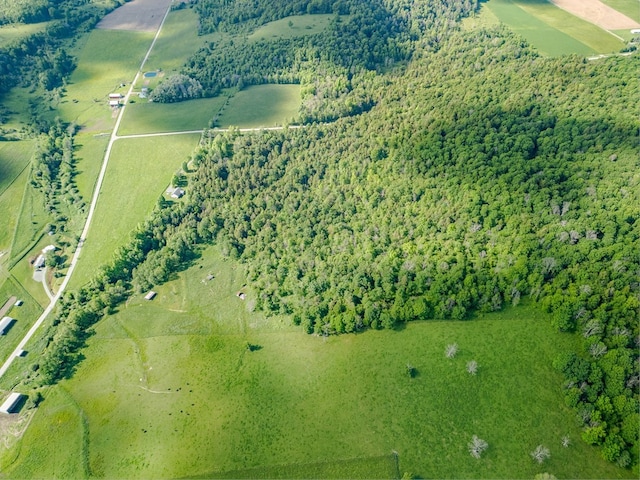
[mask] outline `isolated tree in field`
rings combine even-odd
[[[407,374],[412,378],[414,378],[415,377],[417,373],[417,369],[411,364],[407,364],[406,367]]]
[[[468,448],[471,455],[475,458],[480,458],[482,453],[488,448],[488,444],[485,440],[481,439],[475,435],[474,435],[471,442],[468,444]]]
[[[468,373],[472,375],[476,375],[479,366],[477,362],[478,361],[472,360],[467,363],[466,368]]]
[[[454,358],[458,351],[458,347],[457,342],[453,344],[447,345],[446,349],[445,350],[445,356],[448,358]]]
[[[569,447],[569,446],[571,442],[570,438],[568,435],[564,435],[561,442],[562,444],[562,446],[566,448]]]
[[[530,453],[531,457],[537,462],[541,464],[542,463],[549,458],[550,458],[550,450],[542,445],[538,445],[535,450]]]

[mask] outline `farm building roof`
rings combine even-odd
[[[5,331],[12,323],[15,319],[11,317],[7,316],[4,316],[0,322],[0,335],[4,335]]]
[[[23,396],[22,394],[16,392],[12,392],[2,405],[0,407],[0,412],[8,414],[11,413],[13,409]]]

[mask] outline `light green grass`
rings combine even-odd
[[[542,53],[551,56],[556,56],[573,53],[584,55],[615,52],[623,48],[624,43],[609,33],[560,9],[545,1],[535,0],[490,0],[486,5],[500,20],[522,36]]]
[[[300,103],[300,85],[259,85],[250,87],[237,93],[231,100],[218,119],[217,126],[224,128],[232,126],[237,126],[241,128],[250,128],[267,127],[286,124],[296,117]]]
[[[31,159],[33,152],[34,143],[29,139],[24,141],[0,141],[0,196],[7,189],[28,165]]]
[[[54,444],[32,435],[24,438],[15,462],[4,470],[9,477],[51,477],[66,458],[73,467],[64,474],[76,478],[86,477],[78,460],[88,451],[91,475],[109,478],[241,477],[260,478],[324,478],[317,465],[329,465],[326,477],[358,478],[359,474],[336,470],[343,460],[382,458],[397,450],[401,472],[411,472],[426,478],[531,478],[544,471],[562,478],[618,478],[632,475],[603,461],[596,450],[583,444],[572,412],[564,406],[560,387],[562,379],[551,367],[552,360],[574,340],[553,331],[546,317],[526,306],[464,322],[414,322],[399,331],[374,331],[326,339],[304,334],[277,318],[273,325],[260,314],[251,314],[252,291],[243,302],[235,294],[242,286],[242,269],[237,263],[222,260],[214,247],[178,278],[158,288],[158,296],[151,302],[136,297],[97,325],[75,377],[55,389],[65,388],[87,418],[87,448],[77,441],[83,432],[74,420]],[[466,446],[475,433],[490,444],[481,461],[470,457]],[[528,455],[540,443],[551,449],[551,459],[540,467]],[[51,395],[44,401],[48,411],[69,408],[71,401]],[[39,411],[31,428],[40,434],[51,422],[51,415]],[[445,346],[456,341],[461,349],[456,359],[445,359]],[[464,365],[473,358],[481,365],[477,377],[469,376]],[[417,367],[418,377],[410,379],[405,372],[407,362]],[[568,434],[574,442],[569,449],[562,448],[559,441]],[[263,348],[249,353],[245,342],[259,345]],[[48,464],[56,454],[53,470]],[[209,272],[216,276],[207,282]]]
[[[71,280],[72,288],[77,288],[89,280],[98,267],[110,260],[113,252],[127,241],[130,233],[150,212],[168,185],[173,175],[180,167],[183,161],[188,160],[200,137],[196,134],[118,140],[114,145],[106,176],[104,181],[91,227],[79,264]]]
[[[76,183],[81,196],[88,205],[91,201],[95,185],[102,163],[109,139],[109,135],[96,136],[93,134],[86,134],[80,133],[74,137],[75,148],[74,155],[76,159],[76,166],[77,174],[75,178]]]
[[[258,41],[293,38],[325,32],[336,17],[337,16],[330,14],[316,14],[312,15],[296,15],[270,22],[256,29],[248,38],[249,41]],[[338,16],[341,22],[349,22],[349,16]]]
[[[207,128],[211,120],[219,111],[226,101],[226,97],[219,97],[200,99],[168,104],[141,102],[127,105],[118,133],[120,135],[125,135],[164,132],[197,130]]]
[[[24,185],[24,189],[18,218],[10,249],[10,261],[11,265],[28,253],[39,240],[44,233],[44,229],[50,219],[44,208],[44,197],[42,193],[31,187],[27,180]]]
[[[83,421],[82,414],[72,398],[61,387],[48,390],[47,401],[43,402],[36,413],[35,421],[32,421],[24,436],[24,443],[49,443],[52,448],[34,452],[35,456],[21,471],[21,478],[43,478],[41,473],[41,465],[48,465],[48,471],[47,478],[78,478],[78,475],[84,473],[83,462]],[[12,461],[14,452],[5,451],[0,454],[0,466],[3,467]],[[73,457],[61,455],[61,444],[79,454]],[[6,468],[1,468],[4,472]]]
[[[175,72],[179,71],[187,59],[193,55],[196,51],[208,41],[212,40],[212,35],[198,36],[198,17],[194,10],[190,9],[172,10],[163,26],[161,33],[145,66],[145,70],[156,70],[161,69],[167,72]]]
[[[22,197],[28,176],[28,167],[33,151],[34,141],[26,140],[11,142],[0,142],[0,210],[3,214],[0,218],[0,251],[7,251],[10,247],[17,219],[19,215]]]
[[[69,81],[66,94],[57,107],[55,114],[60,116],[64,121],[77,123],[85,130],[91,132],[107,131],[113,126],[114,120],[111,110],[108,105],[108,94],[115,92],[126,92],[128,86],[120,87],[123,83],[128,84],[132,81],[151,42],[153,36],[149,33],[98,29],[92,31],[77,47],[78,64]]]
[[[605,4],[611,7],[629,17],[637,22],[640,22],[640,2],[637,0],[600,0]]]
[[[0,26],[0,48],[4,48],[14,41],[20,40],[34,34],[45,30],[49,22],[40,22],[42,23],[24,24],[13,24]]]
[[[4,335],[0,337],[0,362],[4,363],[42,312],[42,308],[31,296],[14,278],[10,277],[4,282],[0,288],[0,306],[4,305],[5,301],[13,295],[25,302],[19,307],[12,307],[7,314],[16,320],[10,330]]]

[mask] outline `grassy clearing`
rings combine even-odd
[[[290,121],[297,116],[300,101],[300,85],[259,85],[250,87],[239,92],[233,97],[218,119],[217,126],[224,128],[235,126],[242,128],[255,128],[282,125]]]
[[[17,142],[0,142],[0,211],[4,213],[0,218],[0,251],[7,252],[11,244],[20,210],[21,203],[29,173],[28,167],[34,145],[32,141],[21,141]]]
[[[102,163],[109,139],[108,135],[100,136],[95,136],[92,134],[85,134],[79,133],[74,140],[76,148],[74,155],[77,161],[76,168],[78,173],[75,179],[78,189],[84,200],[88,205],[91,201],[94,188]]]
[[[40,22],[42,23],[22,24],[13,24],[0,26],[0,48],[4,48],[14,41],[20,40],[34,34],[45,30],[49,22]]]
[[[167,72],[178,72],[186,60],[208,41],[212,40],[212,35],[197,36],[198,16],[192,9],[173,10],[165,21],[163,28],[145,67],[148,71],[161,69]]]
[[[611,7],[627,16],[635,21],[640,22],[640,5],[638,0],[600,0],[605,4]]]
[[[150,33],[125,31],[103,30],[96,29],[78,44],[78,66],[70,78],[66,94],[57,106],[55,113],[65,121],[78,123],[85,131],[94,132],[108,131],[113,125],[114,121],[111,110],[108,106],[108,94],[114,92],[126,92],[127,87],[119,87],[131,81],[135,74],[153,37]]]
[[[622,42],[609,33],[560,9],[549,3],[536,0],[490,0],[486,5],[500,20],[522,36],[545,55],[556,56],[573,53],[584,55],[589,55],[597,53],[609,53],[618,51],[625,46]]]
[[[22,306],[18,307],[14,307],[6,314],[16,319],[16,321],[8,332],[0,338],[0,362],[4,362],[15,348],[35,321],[43,311],[41,307],[17,281],[13,278],[9,277],[0,288],[0,303],[3,304],[10,297],[15,295],[24,302]]]
[[[553,332],[546,317],[525,306],[463,322],[416,322],[399,331],[374,331],[326,339],[305,335],[287,325],[284,319],[267,320],[260,313],[251,313],[252,291],[243,302],[235,294],[242,287],[242,266],[222,259],[212,247],[188,270],[158,289],[158,296],[151,303],[136,296],[116,314],[98,323],[75,377],[53,390],[65,388],[80,410],[71,409],[72,402],[57,393],[43,402],[49,411],[85,412],[88,429],[87,448],[77,441],[83,435],[77,421],[70,421],[56,443],[40,441],[52,418],[39,411],[12,465],[6,467],[7,476],[50,477],[56,472],[46,464],[56,455],[54,469],[69,457],[71,466],[65,475],[77,478],[87,476],[78,460],[89,451],[90,475],[111,478],[162,478],[192,476],[248,478],[390,478],[388,463],[372,463],[372,459],[388,458],[393,450],[399,452],[400,470],[431,478],[529,478],[546,471],[560,478],[617,478],[631,475],[601,460],[597,452],[579,441],[580,432],[560,393],[561,377],[550,367],[553,358],[574,339]],[[481,461],[472,458],[467,451],[467,444],[475,433],[490,444]],[[540,467],[532,461],[528,453],[541,443],[551,449],[551,459]],[[445,345],[455,342],[461,347],[457,358],[444,358]],[[481,365],[477,376],[469,376],[464,366],[473,358]],[[561,436],[568,434],[574,442],[568,450],[560,447]],[[414,379],[406,375],[406,363],[411,363],[419,372]],[[262,347],[249,353],[246,342]]]
[[[191,100],[179,103],[165,104],[144,102],[127,105],[118,133],[120,135],[126,135],[178,131],[187,131],[207,128],[211,120],[220,110],[226,101],[226,97],[219,96],[214,98]]]
[[[71,288],[76,288],[87,282],[98,267],[110,259],[113,252],[127,241],[129,233],[152,209],[171,180],[172,176],[180,167],[183,161],[188,160],[199,139],[199,134],[119,140],[114,144],[109,165],[91,228],[91,234],[84,247],[81,259],[71,281]]]
[[[321,33],[327,30],[329,26],[336,16],[331,14],[315,14],[313,15],[296,15],[270,22],[256,29],[248,38],[249,41],[259,41],[292,38]],[[349,22],[349,16],[344,15],[338,17],[341,22]]]

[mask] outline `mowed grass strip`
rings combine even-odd
[[[342,22],[348,22],[350,18],[348,15],[337,16],[332,14],[311,14],[309,15],[296,15],[270,22],[256,29],[248,38],[249,41],[260,41],[301,37],[314,34],[321,33],[327,30],[333,20],[337,18]]]
[[[94,132],[108,131],[115,121],[111,109],[108,105],[108,94],[115,92],[126,92],[138,69],[153,38],[153,34],[142,32],[106,30],[95,29],[78,44],[77,58],[77,66],[68,83],[65,95],[57,107],[56,113],[66,122],[74,122],[87,131]],[[119,86],[126,83],[125,87]]]
[[[120,135],[125,135],[196,130],[207,128],[211,120],[219,111],[226,102],[226,97],[219,96],[212,98],[200,99],[168,104],[154,103],[140,100],[135,103],[127,105],[118,133]]]
[[[217,126],[224,128],[235,126],[242,128],[255,128],[282,125],[296,118],[301,101],[299,85],[268,84],[249,87],[236,93],[229,101],[229,105],[225,107],[217,121]]]
[[[78,267],[71,280],[71,288],[77,288],[90,280],[99,266],[110,260],[114,251],[127,242],[130,233],[150,212],[170,182],[173,175],[180,167],[183,161],[188,160],[200,137],[197,133],[173,136],[118,140],[114,145],[106,176],[104,181],[91,227]]]
[[[554,332],[548,318],[527,305],[463,322],[428,321],[411,323],[399,331],[373,331],[324,339],[304,334],[297,329],[267,328],[261,315],[250,312],[251,291],[244,301],[235,295],[241,283],[240,266],[207,249],[195,264],[172,281],[159,287],[156,301],[144,301],[136,297],[97,325],[74,379],[61,383],[87,417],[88,447],[85,451],[74,441],[54,444],[25,436],[15,462],[5,472],[14,478],[36,471],[41,478],[53,476],[43,460],[57,452],[59,462],[89,453],[90,475],[112,478],[226,477],[269,478],[332,478],[362,478],[358,472],[339,469],[344,459],[361,460],[363,472],[368,461],[398,452],[401,473],[408,472],[427,478],[532,478],[538,473],[551,472],[559,478],[630,478],[633,474],[605,462],[595,449],[583,444],[572,412],[563,404],[560,375],[550,367],[554,357],[573,343],[574,337]],[[471,457],[466,446],[475,434],[490,444],[480,461]],[[551,449],[551,459],[540,467],[528,454],[540,443]],[[445,346],[457,342],[460,353],[452,360],[444,357]],[[68,402],[56,396],[45,400],[49,409],[63,408]],[[480,365],[477,376],[468,375],[465,363],[475,359]],[[72,423],[60,438],[73,440],[80,432]],[[33,420],[37,432],[52,420],[40,414]],[[573,443],[568,449],[560,446],[563,435],[569,435]],[[86,476],[79,466],[68,474],[76,478]],[[405,372],[409,362],[418,373],[413,379]],[[227,318],[228,329],[215,327],[221,317]],[[261,347],[249,352],[247,342]],[[363,477],[376,478],[371,469]]]
[[[564,11],[545,1],[507,0],[490,0],[486,5],[500,20],[522,36],[542,53],[549,56],[557,56],[573,53],[583,55],[589,55],[597,53],[610,53],[620,50],[624,45],[621,41],[609,33],[592,24],[582,20]]]

